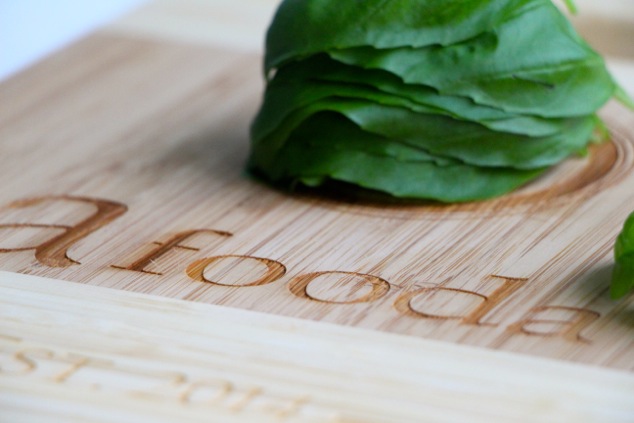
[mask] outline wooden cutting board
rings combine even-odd
[[[573,158],[536,183],[499,200],[461,205],[379,204],[364,200],[279,192],[249,177],[243,170],[249,146],[248,128],[262,97],[261,52],[262,35],[274,9],[275,1],[160,1],[60,52],[0,85],[0,271],[0,421],[313,421],[336,422],[507,421],[634,421],[634,310],[632,296],[616,303],[608,295],[614,239],[634,204],[634,113],[612,102],[601,112],[613,134],[611,142],[595,147],[589,156]],[[577,24],[609,58],[610,66],[626,88],[634,92],[633,9],[627,0],[612,0]]]

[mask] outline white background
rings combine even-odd
[[[144,4],[148,0],[0,0],[0,81],[32,64],[40,58],[53,52],[91,31]]]

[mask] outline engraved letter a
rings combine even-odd
[[[27,223],[5,224],[0,224],[0,228],[45,228],[62,229],[62,233],[38,245],[11,249],[0,249],[0,253],[30,250],[34,250],[36,258],[41,264],[52,267],[67,267],[80,263],[67,256],[67,250],[73,245],[93,232],[106,225],[127,211],[127,207],[122,204],[106,200],[81,197],[65,196],[47,196],[17,201],[7,206],[15,209],[31,207],[46,202],[75,202],[93,205],[96,209],[94,213],[77,224],[71,225],[31,224]]]

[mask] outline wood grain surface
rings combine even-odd
[[[273,11],[274,2],[250,0],[241,9],[228,0],[217,1],[189,0],[181,2],[160,1],[107,29],[90,36],[0,85],[0,270],[317,321],[608,367],[625,371],[634,370],[634,310],[631,297],[617,303],[608,297],[614,239],[625,218],[634,207],[634,114],[613,102],[601,112],[612,133],[612,142],[596,147],[588,157],[573,158],[533,185],[499,200],[463,205],[386,205],[350,198],[331,198],[308,193],[284,194],[254,180],[243,172],[249,146],[248,128],[260,102],[262,90],[261,53],[262,32]],[[614,8],[607,7],[579,23],[598,47],[605,47],[611,66],[626,88],[634,81],[634,55],[629,42],[634,15],[626,2],[613,2]],[[614,21],[618,42],[589,29]]]
[[[11,327],[3,327],[0,338],[0,419],[4,422],[210,422],[422,423],[427,422],[632,422],[634,379],[630,374],[425,340],[416,338],[187,302],[59,281],[0,272],[0,311],[11,318]],[[24,413],[24,404],[30,405],[29,414]]]

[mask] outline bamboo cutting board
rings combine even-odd
[[[310,193],[283,194],[250,178],[243,170],[248,150],[248,126],[259,105],[262,89],[260,44],[275,1],[186,0],[158,2],[77,43],[0,85],[0,271],[0,421],[312,421],[335,422],[506,421],[634,421],[634,310],[631,296],[617,303],[608,298],[614,238],[634,205],[634,114],[613,103],[601,111],[612,133],[612,142],[595,147],[588,157],[571,159],[537,182],[499,200],[462,205],[384,204],[347,197],[333,198]],[[627,1],[612,0],[577,23],[609,58],[614,74],[634,93],[633,7]]]

